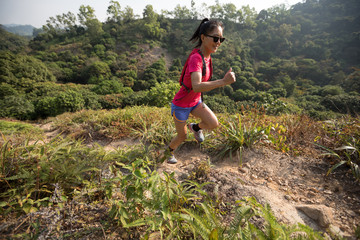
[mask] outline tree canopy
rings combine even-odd
[[[75,111],[82,108],[117,107],[136,104],[165,105],[167,100],[155,102],[154,97],[164,94],[161,99],[168,99],[168,94],[174,91],[173,83],[178,83],[183,64],[188,54],[194,46],[188,41],[203,17],[217,18],[224,22],[226,40],[212,57],[214,66],[214,79],[220,79],[231,66],[237,77],[237,82],[224,88],[214,90],[208,93],[209,105],[213,104],[217,111],[238,111],[242,106],[253,105],[255,101],[260,106],[268,108],[268,112],[279,113],[270,109],[278,103],[282,106],[297,104],[300,108],[275,108],[285,112],[291,112],[299,109],[315,117],[324,116],[321,112],[345,113],[358,114],[360,54],[360,23],[359,19],[360,3],[354,0],[345,1],[335,0],[308,0],[287,8],[282,4],[258,12],[248,6],[243,6],[239,9],[231,3],[197,6],[193,0],[190,9],[178,4],[173,11],[163,11],[158,14],[150,4],[145,6],[141,17],[135,16],[132,8],[121,6],[118,1],[111,0],[107,9],[107,20],[101,23],[96,17],[95,10],[90,6],[81,5],[78,13],[65,13],[49,18],[42,30],[36,29],[31,41],[6,32],[2,29],[0,48],[0,83],[2,87],[0,97],[3,105],[11,104],[11,96],[22,98],[31,105],[20,118],[32,118],[52,116],[65,111]]]

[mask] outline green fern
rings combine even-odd
[[[194,238],[196,239],[198,235],[202,237],[202,239],[208,239],[213,229],[211,225],[209,224],[208,220],[203,217],[203,215],[201,215],[192,210],[188,209],[183,209],[182,212],[185,213],[180,215],[182,219],[186,221],[188,225],[194,234]]]
[[[251,226],[253,232],[256,236],[256,238],[263,239],[289,239],[296,238],[300,237],[306,239],[324,239],[319,233],[317,233],[312,229],[303,225],[295,226],[297,225],[289,226],[281,223],[277,221],[276,217],[273,214],[269,204],[265,204],[264,206],[260,204],[253,198],[245,198],[245,202],[251,206],[254,210],[256,215],[262,217],[265,221],[263,229],[258,228],[252,225]]]
[[[228,238],[229,239],[251,239],[251,232],[249,228],[249,222],[248,222],[251,217],[254,216],[254,212],[252,208],[250,206],[246,205],[242,205],[235,208],[235,215],[231,223],[230,222],[230,227],[227,232]]]
[[[246,198],[238,203],[240,204],[235,209],[235,215],[230,224],[226,226],[220,222],[221,217],[216,215],[214,210],[209,203],[202,203],[198,206],[197,211],[187,209],[183,209],[181,216],[182,218],[192,230],[195,239],[200,236],[203,239],[215,239],[219,240],[224,239],[236,239],[243,240],[258,239],[262,240],[279,239],[323,239],[323,237],[308,226],[300,225],[287,226],[277,221],[276,217],[273,214],[269,205],[265,204],[264,206],[260,204],[253,198]],[[264,224],[261,226],[257,226],[252,223],[252,218],[255,216],[260,217],[264,220]]]
[[[220,119],[221,124],[221,128],[216,132],[217,136],[213,140],[208,143],[206,143],[210,149],[217,153],[218,156],[222,158],[228,156],[232,158],[233,154],[237,153],[240,155],[243,148],[251,148],[257,143],[261,140],[266,138],[265,132],[265,128],[258,126],[256,124],[247,124],[242,123],[240,114],[229,118],[225,120]]]

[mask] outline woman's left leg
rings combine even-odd
[[[191,113],[192,115],[201,119],[201,123],[200,121],[199,126],[202,130],[203,129],[211,130],[219,126],[219,124],[218,120],[216,116],[209,107],[207,107],[205,103],[200,103]]]

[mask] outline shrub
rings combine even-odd
[[[117,80],[113,79],[114,80],[106,80],[101,82],[92,89],[95,93],[102,95],[113,94],[117,94],[121,93],[124,85]]]
[[[245,101],[250,100],[254,97],[255,93],[253,91],[249,90],[247,90],[239,89],[235,91],[234,96],[235,101]]]
[[[1,100],[0,101],[0,117],[8,117],[15,118],[21,120],[32,119],[35,110],[34,106],[31,101],[28,100],[25,95],[9,95],[11,96],[6,96]]]
[[[99,101],[100,97],[100,96],[91,91],[87,89],[80,89],[78,92],[81,94],[85,102],[85,103],[84,107],[87,109],[100,109],[101,107],[101,105]]]
[[[254,92],[256,90],[254,86],[249,82],[248,81],[244,81],[240,83],[239,88],[245,90],[249,90]]]
[[[68,90],[64,92],[61,92],[57,98],[57,100],[59,104],[59,108],[60,108],[62,112],[74,112],[83,109],[85,105],[85,102],[81,94],[81,93],[78,92],[73,90]]]
[[[101,58],[104,58],[105,57],[105,53],[106,47],[104,45],[100,44],[96,44],[94,47],[94,51],[97,56]]]
[[[163,82],[161,83],[156,83],[154,87],[151,88],[147,95],[148,103],[149,105],[154,106],[161,107],[168,106],[176,93],[179,89],[180,87],[178,83],[176,82]]]
[[[100,97],[99,100],[100,103],[102,108],[107,109],[111,109],[122,108],[123,106],[123,101],[124,97],[123,94],[112,94],[110,95],[105,95]]]
[[[89,84],[96,84],[104,80],[112,78],[111,77],[111,71],[109,66],[105,62],[97,61],[93,63],[85,70],[84,74],[85,79],[87,79]]]
[[[134,106],[145,105],[149,102],[147,100],[148,95],[148,91],[138,91],[140,92],[135,92],[131,94],[128,94],[124,96],[123,101],[124,107],[127,106]]]
[[[0,73],[1,81],[11,85],[18,90],[23,89],[28,91],[32,89],[35,83],[39,82],[56,81],[55,77],[41,61],[31,56],[27,56],[19,54],[14,54],[7,51],[6,52],[2,51],[0,54]]]
[[[342,94],[342,95],[329,96],[329,95],[324,98],[321,102],[322,105],[331,110],[335,112],[340,112],[338,113],[346,114],[359,115],[360,113],[360,97],[358,96],[351,96],[346,94]]]
[[[6,83],[1,83],[0,86],[0,99],[2,99],[6,96],[16,95],[18,94],[17,92],[10,84]]]
[[[258,105],[263,107],[266,111],[267,114],[274,115],[278,115],[282,113],[286,113],[290,111],[289,110],[285,102],[281,101],[280,99],[276,99],[275,97],[268,93],[262,92],[256,92],[254,98],[252,99],[253,101],[258,103]]]
[[[87,103],[80,91],[70,90],[59,92],[53,96],[49,96],[43,97],[38,99],[36,105],[36,115],[43,118],[50,116],[55,116],[62,113],[67,112],[73,112],[78,111],[85,108],[86,103],[90,106],[97,108],[101,106],[93,99],[89,101],[89,96],[86,97]]]
[[[344,93],[343,89],[339,86],[331,85],[327,85],[323,87],[322,88],[319,93],[320,93],[320,95],[325,97],[326,96],[330,96],[328,95],[332,96],[339,95]]]
[[[48,96],[47,96],[39,99],[36,104],[36,116],[38,117],[45,118],[51,116],[55,116],[61,113],[56,97]]]
[[[282,88],[273,88],[268,91],[268,93],[269,93],[275,97],[275,98],[286,97],[287,93],[286,89]]]
[[[209,107],[211,109],[215,112],[220,113],[233,113],[238,112],[239,108],[239,105],[228,97],[228,96],[217,95],[213,96],[206,95],[202,98],[204,98],[204,101]]]

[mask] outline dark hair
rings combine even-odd
[[[189,41],[195,42],[198,41],[196,46],[194,47],[198,47],[201,46],[202,42],[201,38],[201,34],[208,34],[214,30],[215,28],[221,26],[219,27],[224,28],[223,24],[221,21],[217,20],[209,20],[208,18],[204,18],[201,22],[200,24]]]

